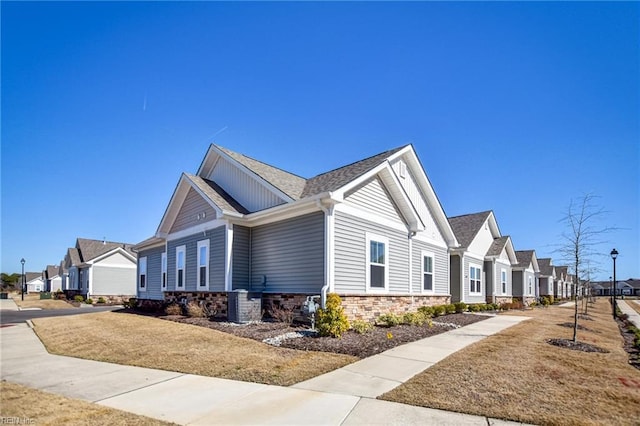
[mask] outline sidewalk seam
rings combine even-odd
[[[99,403],[103,401],[123,395],[124,395],[143,389],[162,383],[166,383],[166,382],[188,375],[184,373],[179,373],[179,375],[174,377],[167,378],[167,379],[152,383],[146,385],[132,390],[113,395],[112,395],[108,397],[97,400],[91,401],[93,403]]]

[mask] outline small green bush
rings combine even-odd
[[[468,308],[470,312],[479,312],[480,310],[480,305],[476,304],[471,304],[473,305],[469,305]]]
[[[349,329],[349,322],[344,312],[341,299],[336,293],[329,293],[327,296],[326,305],[325,309],[319,308],[317,318],[317,326],[320,336],[342,337],[340,336]]]
[[[540,301],[541,305],[545,307],[549,306],[551,302],[550,301],[548,297],[544,296],[540,298]]]
[[[491,308],[488,310],[497,311],[499,310],[499,305],[496,303],[492,303],[487,305]]]
[[[458,313],[462,313],[467,311],[468,307],[466,303],[462,302],[457,302],[453,304],[455,308],[455,312]]]
[[[404,314],[402,319],[404,324],[418,326],[422,326],[426,323],[429,322],[430,318],[422,313],[418,312],[408,312]]]
[[[182,310],[181,306],[176,303],[170,303],[165,309],[165,314],[168,315],[182,315]]]
[[[97,301],[98,304],[102,304],[106,303],[106,299],[105,301],[104,297],[99,297]]]
[[[452,314],[456,312],[456,308],[454,304],[449,304],[445,305],[445,313],[448,314]]]
[[[439,316],[444,315],[446,311],[445,306],[446,305],[437,305],[433,307],[433,315],[435,316]]]
[[[124,307],[129,309],[133,309],[137,307],[137,299],[135,298],[129,298],[128,301],[123,301],[122,303]]]
[[[93,300],[91,298],[87,298],[85,302],[87,304],[93,304]]]
[[[387,327],[391,327],[403,324],[403,317],[400,316],[393,313],[386,313],[388,314],[383,314],[376,318],[376,324],[380,326]]]
[[[84,297],[81,295],[77,295],[73,297],[75,302],[80,302],[80,303],[84,302]]]
[[[426,316],[426,317],[430,317],[434,316],[434,310],[432,306],[420,306],[422,307],[418,308],[418,312]]]
[[[371,323],[367,321],[361,320],[356,320],[351,322],[351,329],[355,332],[359,334],[365,334],[369,332],[373,329],[374,325]]]

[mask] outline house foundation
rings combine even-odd
[[[450,296],[408,295],[384,295],[374,296],[352,295],[340,295],[345,313],[350,321],[357,320],[373,321],[380,315],[389,313],[402,314],[408,312],[415,312],[422,306],[431,306],[449,304],[451,299]]]

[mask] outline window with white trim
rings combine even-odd
[[[482,271],[480,267],[470,265],[469,270],[470,294],[481,294],[481,275]]]
[[[184,288],[186,271],[185,246],[184,245],[176,247],[176,288]]]
[[[505,269],[501,269],[501,284],[502,294],[507,294],[507,273]]]
[[[366,240],[366,245],[367,267],[366,273],[367,287],[373,290],[386,290],[388,286],[388,239],[367,233]]]
[[[422,290],[425,292],[434,292],[434,257],[433,253],[426,252],[422,252]]]
[[[528,279],[528,294],[531,295],[533,294],[532,283],[532,277],[529,276]]]
[[[198,269],[197,282],[198,288],[209,288],[209,276],[208,272],[209,268],[209,239],[203,240],[197,242],[197,259]]]
[[[167,259],[166,252],[161,253],[161,286],[162,290],[166,290],[167,286]]]
[[[141,257],[139,260],[139,287],[141,291],[146,291],[146,287],[147,267],[147,257]]]

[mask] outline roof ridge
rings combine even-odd
[[[230,152],[241,156],[248,159],[259,163],[272,168],[280,171],[297,177],[303,179],[307,180],[308,179],[295,173],[289,171],[282,168],[265,162],[247,155],[216,144],[212,144],[217,148],[226,153]]]
[[[406,144],[401,146],[378,153],[370,156],[350,163],[330,170],[316,175],[308,179],[312,179],[320,177],[324,175],[338,171],[346,168],[351,167],[359,163],[364,162],[383,155],[386,154],[389,156],[398,151],[405,148],[411,144]]]
[[[478,215],[485,214],[493,213],[493,210],[486,210],[484,211],[477,212],[473,213],[469,213],[455,216],[448,217],[448,219],[452,219],[465,217]]]

